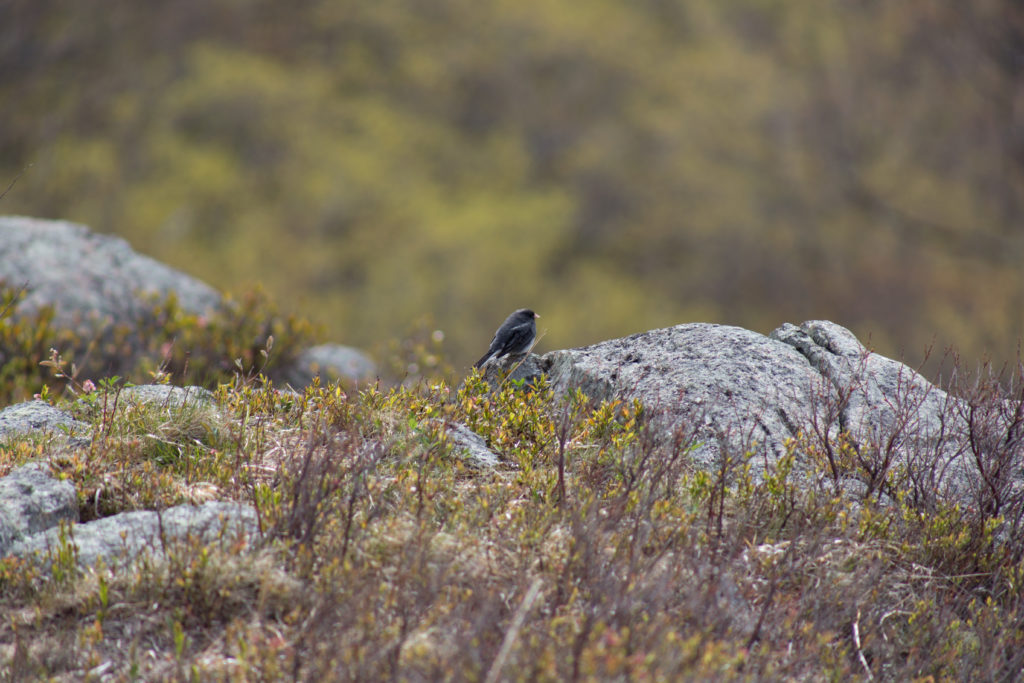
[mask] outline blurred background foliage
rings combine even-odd
[[[423,323],[442,329],[452,364],[469,368],[508,311],[526,305],[542,313],[540,350],[569,347],[687,321],[732,323],[766,333],[783,322],[823,317],[847,326],[878,351],[919,363],[927,346],[956,345],[967,359],[1014,360],[1024,327],[1024,13],[1016,0],[910,0],[901,3],[804,0],[590,0],[377,0],[368,3],[339,0],[186,0],[164,1],[0,0],[0,186],[19,180],[0,202],[0,212],[75,220],[128,239],[136,248],[226,290],[261,281],[281,307],[325,325],[334,340],[370,348]]]

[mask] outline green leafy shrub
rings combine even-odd
[[[217,551],[188,544],[155,553],[152,562],[121,575],[100,567],[74,581],[58,581],[15,559],[0,562],[0,610],[12,617],[0,623],[0,664],[31,678],[113,670],[141,678],[499,680],[1008,680],[1024,665],[1024,571],[1015,520],[1020,516],[1015,489],[1002,490],[998,505],[984,505],[984,477],[963,503],[917,491],[935,450],[922,450],[900,467],[879,468],[880,451],[853,453],[852,436],[829,430],[790,441],[784,456],[767,465],[755,452],[725,452],[711,469],[697,469],[689,456],[698,444],[688,424],[667,437],[641,402],[593,402],[580,394],[556,396],[545,381],[527,387],[510,381],[492,389],[474,372],[457,390],[437,381],[352,391],[315,384],[299,393],[277,391],[269,380],[242,380],[218,387],[214,405],[197,412],[129,409],[111,386],[82,409],[99,434],[88,452],[58,456],[54,464],[94,500],[157,508],[193,498],[200,483],[256,507],[263,535],[245,553],[229,538]],[[986,473],[1007,454],[990,446],[1012,440],[1020,395],[992,385],[948,409],[1005,416],[967,461]],[[500,459],[495,468],[472,468],[453,451],[446,430],[452,422],[472,426]]]
[[[4,405],[30,397],[51,380],[50,373],[41,366],[49,358],[51,348],[74,345],[77,340],[72,332],[53,327],[53,309],[45,307],[27,316],[16,316],[18,305],[24,297],[24,290],[0,286],[0,400]]]
[[[173,294],[162,300],[151,299],[146,314],[130,323],[101,326],[94,336],[86,338],[79,332],[55,327],[53,309],[46,307],[26,315],[17,314],[22,291],[0,288],[0,402],[8,404],[44,391],[62,393],[70,383],[73,388],[90,378],[108,378],[115,375],[134,383],[148,383],[155,379],[185,385],[197,385],[213,388],[223,382],[231,382],[238,373],[248,377],[263,373],[272,377],[315,340],[318,332],[308,321],[278,312],[259,288],[236,299],[227,296],[221,308],[206,317],[185,312]]]

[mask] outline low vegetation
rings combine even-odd
[[[685,426],[667,441],[650,428],[652,417],[640,402],[592,403],[580,394],[558,396],[547,385],[490,387],[475,373],[459,386],[429,378],[391,388],[313,386],[300,393],[282,391],[264,376],[240,374],[218,386],[208,407],[134,406],[121,399],[118,382],[77,385],[78,401],[58,400],[94,426],[90,446],[75,451],[23,439],[0,451],[0,472],[48,450],[54,471],[76,483],[83,519],[213,497],[246,502],[257,509],[262,533],[248,543],[168,548],[130,571],[76,570],[71,552],[57,553],[48,572],[13,557],[0,562],[0,661],[7,680],[269,680],[283,678],[302,680],[1009,680],[1024,667],[1024,563],[1019,541],[1024,508],[1019,486],[999,486],[995,468],[1009,456],[1019,470],[1023,397],[1020,382],[977,381],[957,387],[968,415],[1000,414],[966,449],[978,486],[960,505],[927,493],[907,470],[852,447],[842,434],[826,443],[809,435],[790,444],[790,452],[755,480],[746,453],[729,453],[713,471],[693,469],[689,455],[696,442]],[[451,443],[445,425],[463,422],[485,437],[502,462],[496,469],[480,469]]]
[[[271,377],[319,336],[319,330],[303,318],[279,313],[262,290],[252,289],[237,297],[227,296],[219,310],[206,317],[183,310],[174,294],[164,299],[152,298],[145,313],[136,319],[95,326],[101,333],[77,332],[56,324],[52,307],[28,311],[19,310],[25,290],[0,283],[0,406],[27,399],[42,391],[64,392],[70,384],[83,383],[86,378],[121,378],[138,383],[161,381],[214,388],[238,372],[249,376],[261,371]]]

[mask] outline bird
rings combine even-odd
[[[493,359],[507,355],[524,353],[530,349],[536,337],[536,330],[535,319],[541,317],[529,309],[518,309],[507,317],[495,333],[488,350],[473,367],[480,368]]]

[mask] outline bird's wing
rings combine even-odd
[[[503,343],[499,353],[507,353],[518,349],[528,343],[531,336],[532,322],[528,322],[512,328]]]

